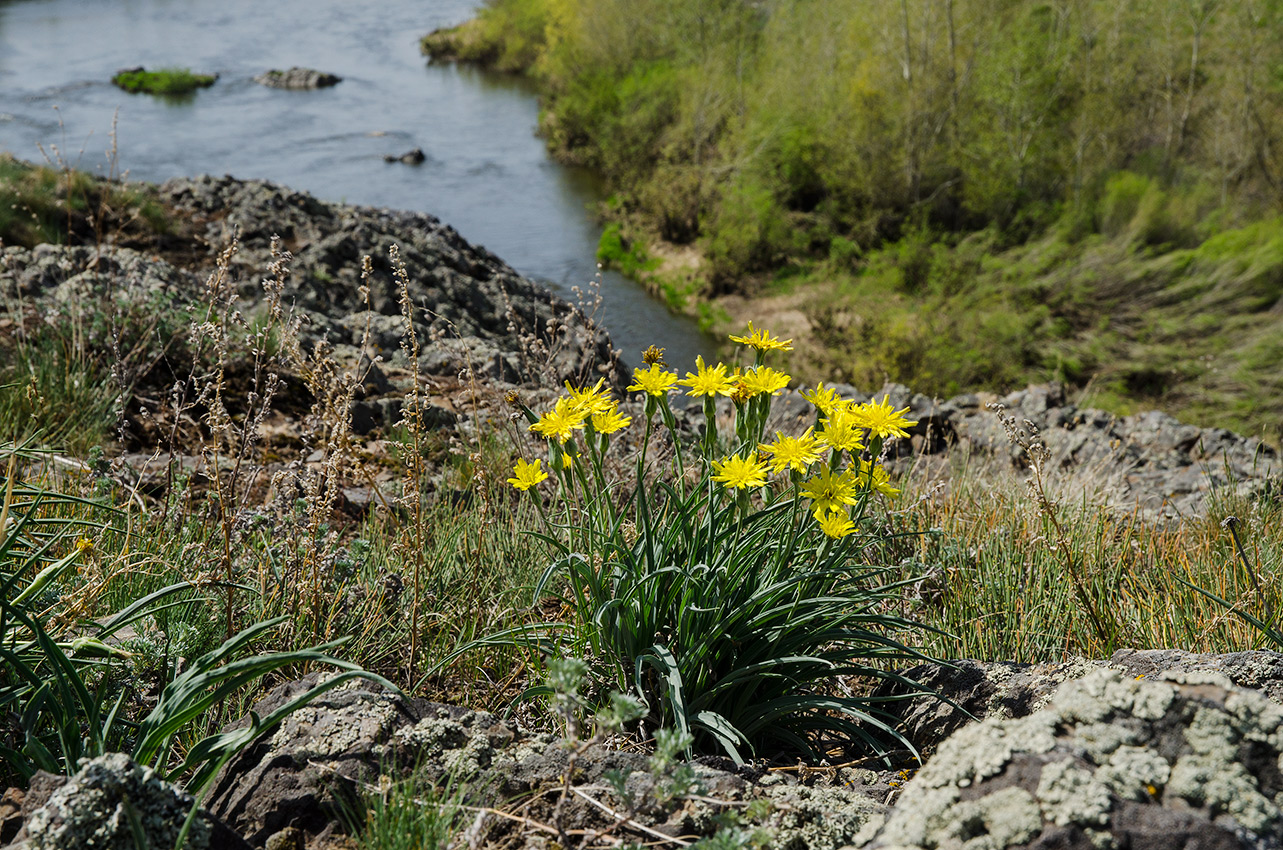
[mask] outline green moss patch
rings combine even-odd
[[[217,75],[197,74],[186,68],[167,68],[151,71],[140,67],[119,72],[112,77],[112,83],[130,93],[145,93],[159,95],[178,95],[190,93],[199,88],[212,86],[217,79]]]

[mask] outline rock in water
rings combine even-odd
[[[384,156],[384,161],[389,163],[398,162],[414,165],[422,164],[426,160],[426,156],[422,150],[416,147],[399,156],[390,154]]]
[[[336,75],[315,70],[296,66],[283,71],[275,69],[267,71],[254,77],[254,82],[273,88],[300,90],[316,89],[333,86],[341,82],[342,78]]]

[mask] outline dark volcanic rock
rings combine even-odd
[[[1283,464],[1274,450],[1258,439],[1243,437],[1225,429],[1195,427],[1156,410],[1123,417],[1070,403],[1064,386],[1055,383],[1034,386],[1006,395],[967,393],[945,401],[918,394],[901,385],[888,384],[870,397],[847,385],[833,385],[843,396],[861,401],[886,398],[895,409],[907,407],[918,424],[910,429],[910,437],[889,447],[890,467],[903,471],[916,464],[938,467],[952,454],[999,460],[1022,473],[1030,467],[1025,449],[1012,445],[1000,418],[988,405],[1000,404],[1030,438],[1036,429],[1051,453],[1049,486],[1062,488],[1068,500],[1079,500],[1084,493],[1092,503],[1125,511],[1136,510],[1151,518],[1172,518],[1204,515],[1211,494],[1253,498],[1283,493]],[[813,408],[796,393],[787,393],[776,400],[775,417],[781,427],[799,430],[815,423]]]
[[[513,734],[491,715],[417,700],[408,702],[393,693],[361,685],[332,690],[289,716],[274,732],[258,741],[221,771],[212,784],[205,805],[259,847],[287,828],[315,837],[332,830],[355,793],[355,782],[375,782],[383,769],[409,768],[420,760],[439,778],[452,768],[479,770],[489,766],[493,748],[512,740]],[[276,688],[260,701],[255,710],[263,717],[317,683],[318,673]],[[451,750],[455,758],[442,759]]]
[[[284,71],[273,69],[253,77],[254,82],[273,88],[300,90],[316,89],[333,86],[341,82],[342,78],[333,74],[296,66]]]
[[[405,164],[416,165],[421,164],[427,159],[422,149],[416,147],[400,155],[395,155],[389,154],[384,156],[384,161],[389,163],[400,162]]]
[[[284,721],[277,731],[265,736],[225,767],[212,784],[206,805],[259,847],[282,836],[301,837],[310,849],[339,846],[338,812],[355,791],[355,782],[376,782],[381,773],[398,780],[412,772],[432,783],[451,777],[471,784],[483,805],[507,806],[513,800],[527,801],[523,811],[547,823],[568,771],[580,793],[572,794],[561,807],[565,825],[574,828],[618,828],[601,806],[618,811],[629,807],[610,790],[610,775],[623,777],[634,821],[670,835],[709,835],[719,827],[717,800],[729,801],[730,809],[758,796],[771,801],[760,825],[785,832],[790,838],[779,846],[836,847],[850,843],[870,818],[884,809],[864,786],[812,788],[799,786],[794,778],[773,773],[773,783],[757,785],[735,773],[698,764],[692,766],[706,802],[660,799],[655,792],[662,778],[650,769],[647,756],[594,744],[574,751],[552,734],[527,735],[511,729],[488,714],[398,696],[360,684],[331,691]],[[277,688],[254,708],[262,716],[315,683],[316,675]],[[511,821],[496,820],[482,826],[474,846],[508,844]]]
[[[207,221],[207,242],[220,247],[238,236],[240,249],[233,261],[244,301],[251,304],[263,298],[260,283],[272,260],[271,239],[275,234],[292,254],[284,298],[307,316],[303,331],[308,343],[323,337],[336,346],[368,346],[396,364],[404,331],[400,290],[389,251],[396,245],[405,268],[407,289],[421,346],[421,367],[433,374],[468,372],[477,377],[558,386],[566,379],[591,382],[604,375],[612,385],[622,388],[625,376],[607,334],[565,301],[538,284],[523,277],[492,253],[470,244],[436,218],[426,214],[333,204],[267,182],[204,177],[169,181],[160,190],[165,200]],[[368,302],[362,295],[362,257],[371,258]]]

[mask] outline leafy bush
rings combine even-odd
[[[526,409],[531,429],[547,439],[547,472],[542,459],[518,461],[510,483],[531,495],[545,523],[543,538],[556,554],[536,588],[536,596],[565,582],[574,620],[498,634],[487,641],[538,643],[555,652],[567,637],[570,654],[602,660],[615,687],[634,693],[648,705],[651,721],[691,735],[697,750],[722,750],[734,759],[785,752],[813,758],[836,741],[881,752],[897,736],[874,701],[836,687],[843,676],[885,680],[889,661],[923,657],[901,641],[920,626],[887,612],[886,602],[897,592],[886,568],[870,562],[884,542],[874,527],[874,500],[897,493],[877,462],[883,440],[914,424],[884,403],[852,404],[821,385],[807,395],[816,407],[816,425],[801,436],[762,442],[772,399],[791,379],[763,363],[765,352],[791,347],[751,325],[745,337],[731,337],[757,351],[753,366],[706,365],[701,358],[683,381],[663,367],[652,350],[629,390],[645,393],[645,419],[635,469],[615,477],[608,449],[615,434],[632,425],[603,386],[572,390],[540,417]],[[687,458],[668,395],[679,383],[703,403],[705,429],[694,456]],[[733,424],[719,433],[715,401],[720,395],[733,402]],[[546,504],[539,487],[551,479],[557,488]],[[664,430],[674,449],[670,457],[658,446]]]
[[[642,271],[653,269],[658,264],[647,256],[644,246],[640,242],[626,240],[622,233],[622,226],[617,223],[611,223],[606,226],[600,238],[596,255],[598,260],[606,266],[616,268],[625,275],[633,276]]]

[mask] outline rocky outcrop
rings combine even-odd
[[[487,714],[399,696],[360,684],[331,691],[299,711],[225,767],[215,779],[205,805],[258,847],[297,835],[310,850],[343,846],[343,827],[338,814],[362,788],[376,787],[381,775],[402,779],[410,775],[430,784],[452,778],[474,789],[474,805],[504,807],[525,799],[524,816],[543,825],[558,823],[565,829],[617,830],[627,835],[710,835],[723,825],[718,815],[742,808],[746,801],[761,799],[755,825],[790,837],[781,847],[835,847],[850,843],[870,818],[884,810],[874,796],[887,790],[869,771],[851,772],[851,786],[819,788],[801,786],[793,776],[749,771],[743,775],[706,764],[693,765],[701,799],[669,798],[658,792],[666,774],[653,768],[645,755],[594,745],[577,749],[551,734],[524,733]],[[496,846],[512,839],[513,820],[480,819],[474,846]],[[278,687],[254,708],[261,715],[315,683],[313,677]],[[568,772],[574,777],[565,803],[556,804]],[[630,822],[621,831],[621,814]]]
[[[333,74],[296,66],[285,70],[269,70],[254,77],[253,82],[272,88],[299,90],[308,90],[333,86],[342,81],[341,77]]]
[[[32,780],[22,800],[23,826],[10,846],[16,850],[134,850],[138,847],[172,848],[197,800],[121,753],[113,753],[84,762],[78,772],[70,778],[39,773]],[[191,823],[184,846],[193,850],[249,850],[249,845],[219,820],[200,808]]]
[[[1126,511],[1137,510],[1150,518],[1176,518],[1205,515],[1210,497],[1256,497],[1283,492],[1283,463],[1273,449],[1257,438],[1247,438],[1225,429],[1193,427],[1157,410],[1122,417],[1071,403],[1063,384],[1036,385],[1004,396],[972,392],[943,401],[914,393],[903,385],[889,384],[871,396],[878,400],[886,397],[895,409],[907,407],[918,424],[910,430],[910,438],[892,447],[891,465],[903,470],[914,464],[939,467],[942,481],[947,479],[946,460],[960,453],[974,459],[995,459],[1020,472],[1029,468],[1027,449],[1013,443],[992,404],[1000,404],[1030,439],[1036,430],[1051,453],[1047,484],[1071,502],[1086,495],[1092,503]],[[814,409],[796,392],[778,401],[776,417],[784,427],[801,428],[814,423]],[[871,398],[851,386],[834,385],[844,396],[863,401]]]
[[[238,237],[240,249],[232,261],[247,307],[262,299],[261,280],[272,261],[271,238],[278,235],[292,255],[284,297],[305,315],[304,335],[309,343],[323,337],[354,357],[361,343],[397,364],[404,327],[401,315],[402,284],[397,280],[389,250],[395,245],[405,269],[405,294],[412,306],[422,351],[420,365],[429,375],[467,375],[510,383],[533,382],[557,387],[565,379],[582,380],[603,376],[619,387],[625,376],[607,333],[544,287],[520,275],[494,254],[466,242],[456,231],[427,214],[328,203],[268,182],[203,177],[169,181],[159,189],[163,199],[206,224],[205,239],[212,246],[223,246]],[[362,257],[371,259],[369,275],[362,280]],[[369,288],[368,300],[360,293],[363,285]]]
[[[1238,689],[1223,675],[1203,673],[1166,673],[1157,679],[1126,677],[1116,671],[1099,670],[1061,687],[1047,707],[1018,719],[994,718],[967,726],[948,739],[907,786],[881,825],[871,824],[861,838],[867,850],[927,850],[931,848],[1056,848],[1090,850],[1102,847],[1138,848],[1276,848],[1283,839],[1283,778],[1279,766],[1283,750],[1283,708],[1255,692]]]

